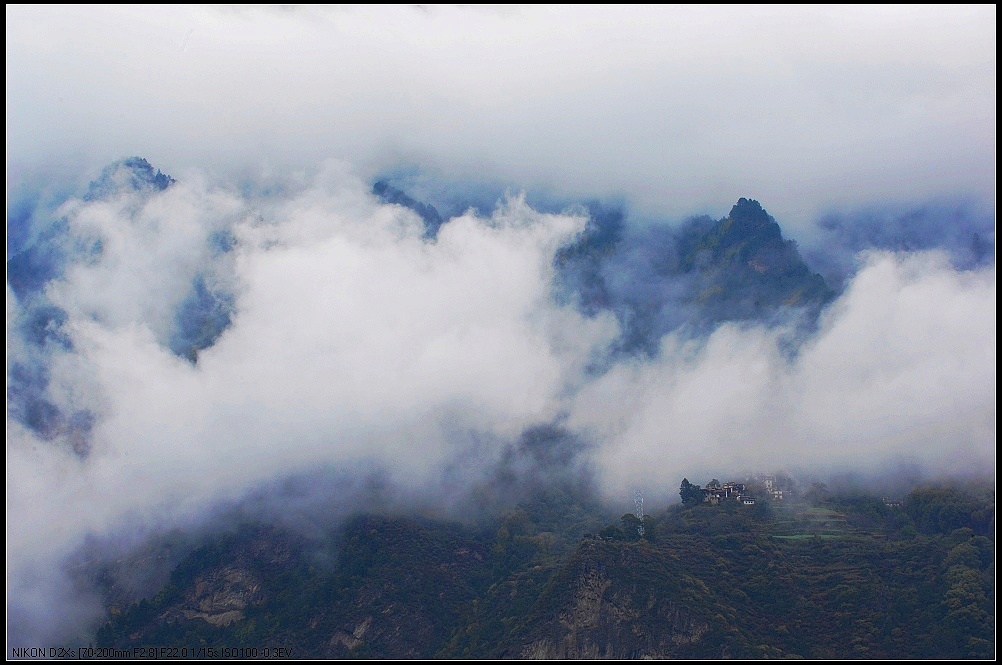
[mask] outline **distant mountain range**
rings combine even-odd
[[[85,441],[94,419],[86,410],[64,413],[46,396],[50,380],[47,351],[57,346],[70,350],[70,340],[63,329],[67,319],[66,311],[52,302],[45,288],[60,280],[74,265],[97,265],[103,260],[104,239],[98,235],[86,234],[74,230],[66,218],[56,218],[40,229],[33,241],[7,259],[7,283],[20,301],[22,311],[14,328],[25,344],[26,352],[12,359],[9,366],[7,391],[8,413],[46,440],[67,432],[79,443],[78,452],[85,453]],[[227,291],[217,288],[207,274],[196,274],[191,281],[189,293],[177,306],[172,326],[163,340],[173,353],[195,363],[199,351],[209,347],[229,325],[235,300]],[[133,157],[108,165],[81,198],[87,202],[107,201],[123,195],[150,197],[166,190],[177,181],[152,166],[143,158]],[[213,253],[222,254],[232,249],[232,242],[218,235],[210,239]]]
[[[783,238],[780,227],[757,201],[741,198],[724,219],[697,218],[678,228],[663,225],[627,231],[623,211],[593,203],[588,206],[589,222],[578,240],[557,252],[555,295],[592,315],[607,309],[617,316],[623,331],[620,345],[623,353],[654,352],[661,336],[677,330],[699,335],[726,321],[750,321],[810,324],[835,293],[803,262],[794,242]],[[67,313],[48,299],[45,287],[58,280],[75,264],[93,264],[102,261],[103,238],[74,232],[65,218],[56,218],[39,230],[34,240],[7,260],[7,281],[24,308],[16,327],[28,346],[41,350],[50,344],[70,344],[62,330]],[[196,363],[199,352],[213,345],[232,320],[236,298],[208,274],[198,273],[191,279],[189,293],[177,306],[170,329],[161,341],[175,354]],[[75,427],[89,427],[93,418],[86,412],[63,414],[46,396],[48,370],[41,353],[13,359],[7,393],[10,414],[46,439]],[[109,200],[127,193],[153,197],[177,182],[142,158],[134,157],[110,164],[82,195],[85,201]],[[427,242],[433,242],[443,224],[448,223],[434,206],[416,200],[384,179],[374,184],[372,192],[384,202],[412,209],[423,220]],[[232,236],[217,233],[210,238],[212,254],[223,256],[234,248]]]
[[[809,325],[835,295],[822,276],[810,270],[793,241],[784,239],[779,224],[755,201],[741,197],[727,216],[719,220],[695,218],[678,228],[662,225],[627,230],[624,211],[594,202],[587,206],[589,222],[578,240],[556,254],[558,296],[592,314],[605,310],[614,311],[624,331],[622,345],[624,352],[654,351],[661,336],[682,328],[693,334],[703,334],[713,327],[727,321],[791,322],[792,318]],[[404,206],[416,212],[425,224],[426,236],[433,239],[445,222],[434,206],[417,201],[385,181],[378,181],[372,191],[385,202]]]

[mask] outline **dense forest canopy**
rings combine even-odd
[[[252,525],[206,539],[175,568],[167,585],[135,606],[113,606],[111,618],[98,633],[98,644],[122,649],[147,644],[289,647],[297,657],[399,658],[404,657],[523,658],[527,657],[814,658],[990,658],[994,656],[994,512],[991,487],[971,485],[919,486],[899,502],[863,493],[816,492],[747,506],[737,501],[683,503],[653,511],[641,521],[632,512],[602,526],[603,511],[585,510],[578,522],[560,517],[583,513],[572,494],[538,496],[494,520],[463,523],[415,517],[361,516],[311,535]]]

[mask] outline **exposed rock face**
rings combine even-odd
[[[250,605],[263,599],[260,583],[255,576],[248,571],[234,566],[228,566],[221,569],[209,571],[196,579],[192,593],[186,597],[180,613],[187,619],[200,618],[213,625],[224,626],[244,618],[244,610]]]
[[[602,542],[583,543],[568,575],[558,575],[559,583],[567,581],[571,591],[569,595],[554,588],[553,598],[560,607],[557,622],[535,624],[516,657],[537,659],[652,658],[671,658],[683,655],[682,647],[699,642],[708,630],[708,624],[696,619],[678,600],[676,585],[670,576],[650,576],[650,563],[664,563],[665,558],[646,543],[635,546],[617,546],[619,556],[608,557],[612,550]],[[539,604],[549,609],[545,593]]]
[[[239,553],[235,559],[222,565],[211,567],[197,574],[190,584],[184,586],[178,599],[167,608],[160,616],[161,621],[168,624],[184,620],[201,620],[214,626],[227,626],[245,619],[247,610],[268,601],[270,596],[257,571],[261,569],[282,564],[289,557],[288,542],[283,539],[276,539],[273,544],[260,541],[251,543],[247,550]]]
[[[350,650],[357,648],[363,643],[363,639],[372,624],[372,616],[368,616],[360,622],[349,632],[345,630],[338,630],[330,641],[330,646],[335,648],[340,645]]]

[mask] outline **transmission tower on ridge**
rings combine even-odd
[[[644,500],[642,492],[639,489],[635,491],[634,499],[635,503],[635,513],[638,520],[638,525],[637,529],[638,533],[641,537],[645,535],[645,529],[643,524],[644,512],[643,506]]]

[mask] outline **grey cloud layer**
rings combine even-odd
[[[17,173],[40,161],[72,159],[99,167],[126,154],[144,154],[174,174],[191,165],[237,168],[266,163],[283,170],[341,157],[373,171],[402,161],[419,161],[460,179],[486,175],[534,189],[545,186],[571,197],[624,194],[640,209],[679,216],[722,209],[744,194],[759,197],[780,219],[803,228],[821,210],[869,201],[905,201],[945,194],[994,199],[995,89],[995,6],[889,7],[631,7],[520,7],[497,11],[447,7],[424,10],[409,7],[283,10],[186,7],[19,7],[7,8],[8,153]]]

